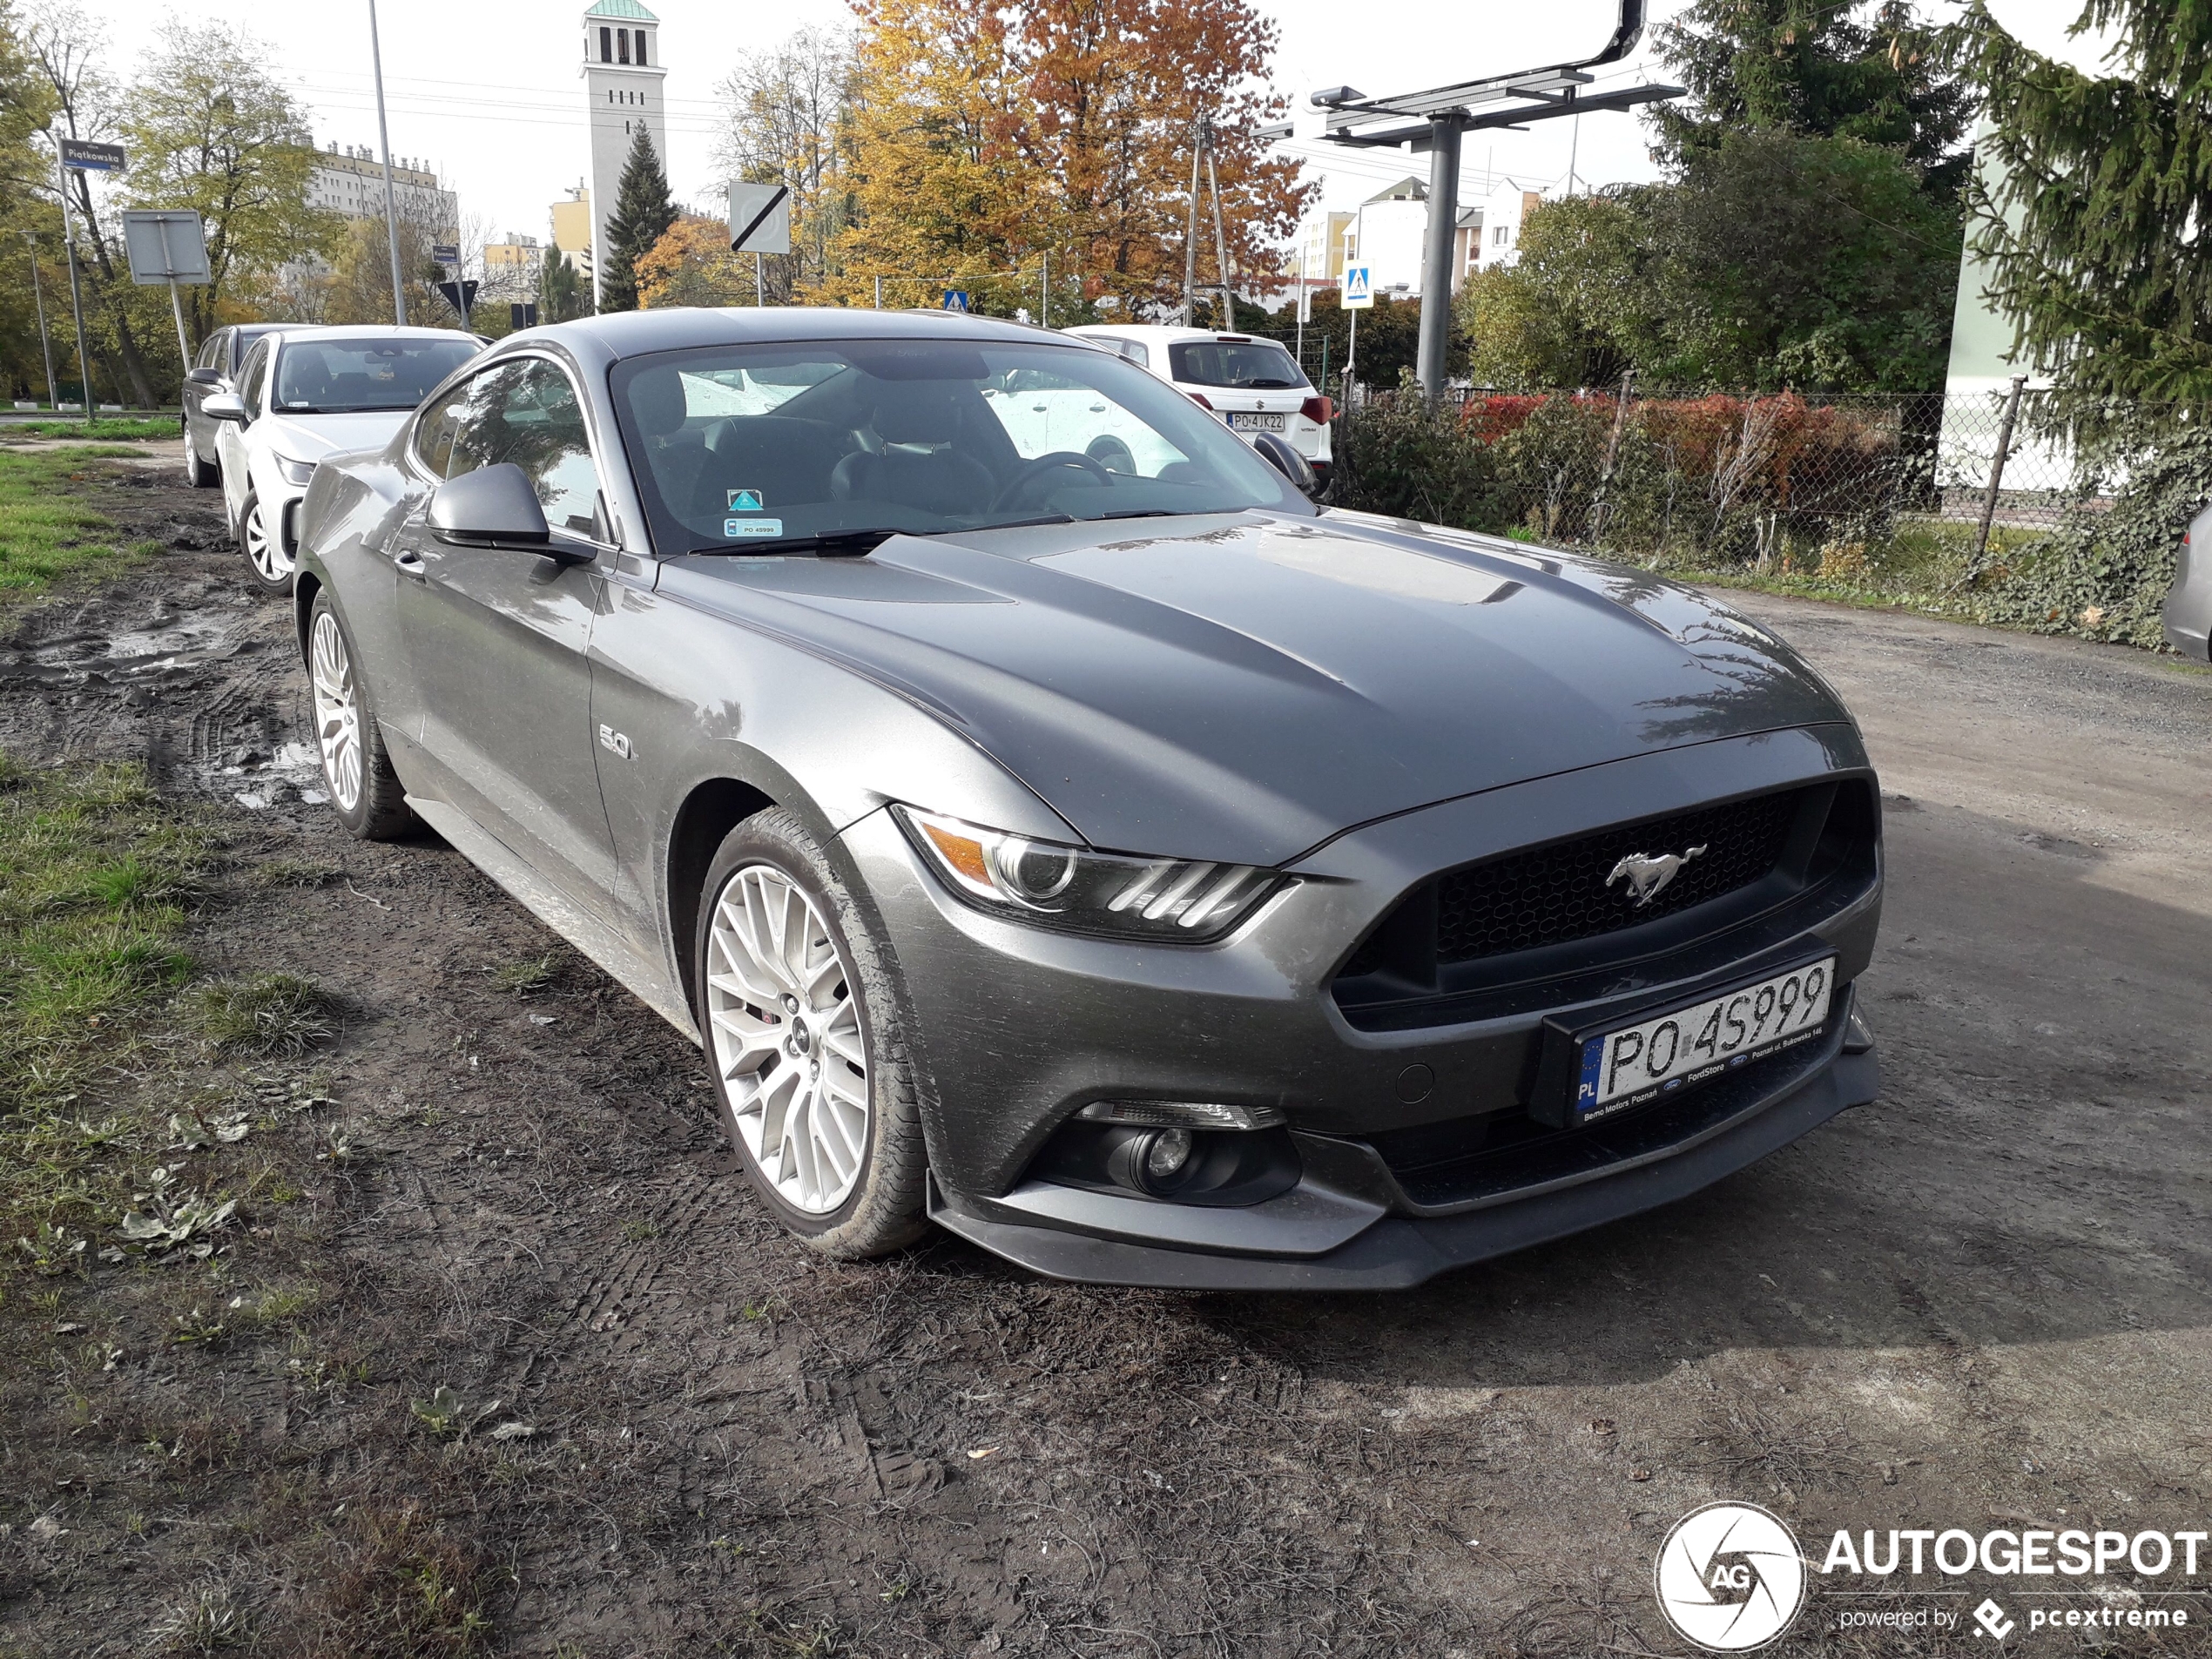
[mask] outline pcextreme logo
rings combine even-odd
[[[1804,1602],[1806,1588],[1805,1562],[1794,1536],[1780,1519],[1757,1505],[1717,1501],[1692,1512],[1676,1525],[1661,1547],[1656,1569],[1656,1590],[1663,1613],[1677,1634],[1703,1649],[1721,1653],[1748,1652],[1772,1642],[1788,1629]]]

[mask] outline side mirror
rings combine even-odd
[[[428,525],[435,539],[451,545],[496,548],[519,548],[558,556],[550,545],[550,528],[535,490],[526,473],[511,462],[473,470],[441,485],[433,495],[428,514]]]
[[[1285,438],[1272,433],[1264,433],[1255,437],[1253,448],[1309,498],[1318,495],[1321,486],[1311,464]]]
[[[220,386],[223,382],[221,374],[214,368],[197,367],[188,370],[185,378],[188,383],[197,386],[212,387]]]
[[[207,396],[202,402],[202,415],[207,418],[220,421],[231,421],[242,425],[249,423],[251,416],[241,398],[233,393],[219,393]]]

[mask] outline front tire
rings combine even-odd
[[[400,839],[418,828],[420,821],[407,803],[403,787],[391,765],[367,690],[355,668],[352,642],[326,590],[317,592],[310,614],[307,654],[318,745],[329,804],[343,826],[357,838],[374,841]]]
[[[796,815],[779,807],[744,821],[725,838],[704,884],[693,958],[698,1014],[726,1131],[750,1179],[782,1224],[824,1255],[853,1259],[889,1253],[921,1236],[927,1162],[914,1077],[894,991],[889,953],[878,941],[816,839]]]
[[[281,593],[290,590],[296,564],[283,550],[256,494],[247,495],[238,520],[237,540],[256,585],[266,591]]]
[[[216,465],[200,457],[189,422],[185,421],[184,424],[184,448],[185,480],[189,487],[201,489],[212,487],[219,480],[219,475]]]

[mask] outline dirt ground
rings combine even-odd
[[[1666,1529],[1716,1497],[1763,1502],[1813,1541],[1840,1527],[2203,1527],[2212,1502],[2212,846],[2206,810],[2212,679],[2134,652],[1754,597],[1745,604],[1805,650],[1859,713],[1885,779],[1891,892],[1881,951],[1863,984],[1885,1067],[1883,1099],[1674,1208],[1386,1297],[1310,1298],[1106,1291],[1039,1282],[945,1236],[875,1265],[820,1264],[767,1224],[718,1137],[698,1054],[438,842],[361,846],[318,806],[285,604],[249,594],[212,496],[151,480],[109,493],[167,555],[0,621],[0,745],[22,761],[133,758],[220,823],[228,861],[196,909],[192,948],[206,973],[289,969],[330,988],[349,1010],[337,1043],[233,1084],[304,1104],[258,1138],[310,1171],[298,1203],[261,1206],[230,1263],[132,1270],[170,1300],[115,1301],[8,1382],[0,1514],[0,1653],[120,1656],[220,1637],[257,1652],[1166,1656],[1677,1654],[1650,1579]],[[309,1285],[313,1305],[280,1336],[167,1343],[153,1322],[200,1286],[242,1284]],[[1825,1587],[1775,1652],[1989,1653],[1980,1635],[1842,1634]],[[2192,1631],[2110,1638],[2113,1651],[2211,1652],[2212,1601]],[[94,1337],[122,1350],[112,1368],[71,1371],[65,1354]],[[1979,1577],[1941,1583],[1960,1608],[1991,1587]]]

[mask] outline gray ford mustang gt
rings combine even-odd
[[[707,1052],[725,1127],[763,1203],[819,1250],[848,1258],[892,1251],[934,1223],[1039,1272],[1107,1283],[1225,1288],[1395,1286],[1682,1197],[1875,1094],[1876,1055],[1852,993],[1875,941],[1882,879],[1878,792],[1857,729],[1830,689],[1787,646],[1728,607],[1641,571],[1493,538],[1314,506],[1292,456],[1249,448],[1194,401],[1119,358],[1062,335],[951,314],[787,309],[646,312],[541,327],[504,340],[439,388],[384,449],[325,461],[307,496],[295,599],[332,806],[365,838],[430,827]]]

